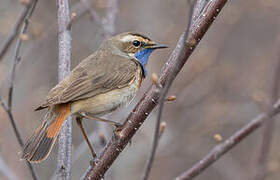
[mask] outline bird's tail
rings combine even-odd
[[[23,148],[21,156],[22,159],[25,159],[33,163],[38,163],[46,159],[48,156],[56,140],[60,130],[70,112],[70,104],[60,104],[49,108],[48,112],[45,114],[43,122],[40,125],[34,132],[32,136],[28,139]]]

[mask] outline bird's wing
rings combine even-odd
[[[106,92],[117,88],[121,88],[127,86],[135,77],[139,64],[133,59],[126,58],[122,56],[113,54],[114,53],[105,52],[107,53],[96,53],[90,56],[85,59],[75,68],[73,70],[68,77],[67,77],[58,84],[50,91],[44,104],[41,105],[37,110],[56,104],[65,103],[94,96],[98,94]]]

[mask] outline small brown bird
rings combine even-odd
[[[81,121],[82,118],[92,119],[111,123],[116,125],[117,123],[99,118],[101,116],[128,104],[135,96],[137,91],[140,87],[143,79],[146,75],[146,71],[145,67],[148,61],[150,55],[155,49],[166,48],[167,46],[159,44],[147,37],[138,33],[129,32],[117,35],[107,40],[105,40],[98,50],[79,63],[80,64],[72,70],[70,74],[50,91],[44,103],[34,110],[48,109],[40,126],[36,129],[31,137],[27,141],[23,148],[22,155],[22,159],[26,159],[31,162],[41,162],[47,158],[56,140],[60,130],[68,116],[73,115],[77,116],[77,122],[89,146],[94,159],[95,154],[88,140]]]

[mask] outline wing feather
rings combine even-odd
[[[117,88],[121,88],[127,86],[135,77],[139,63],[134,59],[114,54],[109,52],[105,52],[99,51],[99,53],[96,53],[88,57],[84,60],[75,68],[73,70],[70,75],[58,84],[50,91],[44,104],[41,105],[38,109],[50,106],[56,104],[65,103],[94,96],[98,94],[106,92]]]

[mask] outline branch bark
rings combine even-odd
[[[18,38],[15,49],[14,56],[11,69],[9,81],[7,106],[4,102],[0,96],[0,102],[3,108],[7,114],[11,123],[14,132],[16,136],[18,142],[21,147],[23,146],[23,139],[21,136],[15,120],[12,111],[13,94],[14,84],[15,77],[17,64],[20,59],[19,55],[22,42],[22,38]],[[18,33],[23,34],[25,33],[29,24],[30,19],[35,9],[38,0],[33,0],[26,5],[23,12],[17,22],[12,34],[4,46],[0,53],[0,61],[12,43]],[[37,180],[38,178],[36,174],[35,170],[31,163],[30,164],[27,160],[26,163],[30,171],[31,175],[34,180]]]
[[[62,80],[70,73],[71,55],[71,37],[70,30],[71,26],[69,26],[70,20],[69,4],[68,0],[57,0],[58,14],[58,45],[59,49],[58,62],[58,81]],[[57,179],[65,180],[70,179],[71,161],[72,137],[72,121],[69,116],[64,124],[59,135],[58,140],[59,145],[58,156]]]
[[[36,0],[32,0],[24,6],[23,10],[18,19],[13,29],[11,34],[4,44],[3,48],[0,51],[0,61],[1,61],[6,53],[9,49],[12,43],[18,34],[20,30],[21,25],[23,24],[25,19],[29,12],[32,7],[32,6]]]
[[[266,173],[267,169],[267,162],[273,136],[275,123],[275,119],[270,119],[264,123],[263,135],[262,136],[260,151],[258,157],[256,164],[256,167],[254,175],[254,180],[264,180],[265,178]],[[272,84],[270,102],[269,106],[273,105],[278,98],[279,85],[280,67],[280,57],[276,57],[277,61],[275,63],[275,70],[271,83]],[[276,46],[279,50],[280,45],[280,41],[278,39]]]
[[[115,136],[113,136],[103,151],[93,167],[89,167],[85,174],[83,178],[86,179],[101,179],[112,164],[133,136],[143,123],[149,114],[158,103],[159,97],[161,90],[154,86],[152,86],[144,95],[140,101],[134,109],[130,114],[126,120],[121,130],[117,132]],[[180,39],[177,45],[166,64],[162,69],[159,80],[159,83],[164,87],[167,80],[170,76],[171,72],[174,72],[174,78],[175,78],[193,51],[225,4],[228,0],[212,0],[207,3],[203,11],[195,23],[189,34],[187,38],[187,30],[185,30]]]
[[[277,115],[280,111],[280,100],[278,100],[271,110],[267,113],[263,113],[258,116],[249,123],[243,127],[222,143],[214,147],[204,158],[194,165],[191,168],[184,172],[175,179],[177,180],[191,180],[202,172],[213,163],[216,161],[223,155],[234,147],[249,135],[261,126],[265,121],[270,119]]]
[[[192,27],[199,16],[203,10],[207,2],[207,0],[196,0],[196,2],[193,8],[193,10],[191,20],[190,27]]]
[[[159,102],[159,108],[156,121],[154,134],[153,139],[152,147],[145,167],[143,175],[142,180],[147,180],[150,174],[153,162],[156,154],[156,150],[159,142],[160,134],[159,135],[161,120],[163,109],[165,98],[172,83],[176,76],[175,71],[172,71],[172,72],[169,79],[167,81],[166,85],[163,89],[160,95]],[[186,31],[187,35],[185,36],[188,37],[188,34],[190,30],[191,25],[192,26],[199,15],[198,12],[199,14],[202,10],[202,6],[198,6],[203,0],[198,0],[194,6],[190,1],[189,6],[190,6],[189,11],[189,17],[191,17],[185,31]],[[195,9],[195,8],[199,8],[200,9]]]

